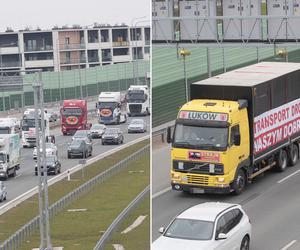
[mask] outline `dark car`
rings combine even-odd
[[[61,172],[61,164],[56,155],[50,155],[52,156],[47,156],[46,158],[47,174],[53,174],[55,175]],[[37,164],[35,167],[35,174],[37,177],[38,173]],[[42,162],[41,165],[42,174],[43,176],[44,168]]]
[[[118,128],[108,128],[102,136],[102,145],[109,144],[119,144],[123,143],[124,139],[123,132]]]
[[[82,158],[87,158],[88,156],[92,156],[92,143],[88,140],[90,139],[75,139],[69,144],[67,156],[69,157],[67,158],[71,158],[74,156],[78,156]]]
[[[90,143],[91,141],[92,143],[92,137],[90,131],[91,130],[77,130],[75,134],[73,135],[72,140],[82,139],[83,140],[88,139]]]

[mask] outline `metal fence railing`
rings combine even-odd
[[[149,153],[150,145],[146,145],[141,149],[137,151],[103,172],[91,179],[87,182],[65,196],[50,206],[49,211],[50,218],[51,218],[60,212],[73,202],[83,195],[89,191],[96,185],[102,182],[123,168],[127,166],[132,161],[138,160],[145,154]],[[18,248],[30,236],[39,228],[39,216],[37,216],[34,218],[16,232],[1,245],[0,246],[0,250],[14,250]]]
[[[100,250],[104,249],[105,244],[107,241],[109,239],[120,224],[135,207],[149,194],[150,190],[150,185],[148,185],[129,205],[120,213],[108,228],[102,236],[94,248],[94,250]]]

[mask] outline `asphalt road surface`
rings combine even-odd
[[[21,167],[19,171],[17,171],[17,176],[14,178],[10,178],[4,183],[7,187],[8,194],[6,203],[7,202],[15,198],[29,190],[38,185],[38,177],[34,175],[35,163],[33,159],[33,148],[23,148],[21,151]],[[67,152],[68,142],[72,142],[71,141],[72,136],[63,136],[60,130],[60,126],[50,132],[55,135],[56,143],[58,150],[58,155],[61,162],[62,172],[73,167],[78,164],[79,158],[67,159]],[[124,144],[125,144],[138,138],[144,136],[149,133],[149,128],[150,120],[149,116],[139,117],[145,119],[147,124],[148,124],[147,133],[134,133],[128,134],[127,132],[128,122],[134,118],[129,117],[126,123],[118,125],[106,125],[109,127],[120,127],[124,134]],[[93,139],[93,157],[112,149],[121,145],[101,145],[101,139]],[[51,175],[47,178],[52,178],[55,176]],[[2,202],[1,205],[5,205],[5,202]],[[87,158],[90,159],[91,157]]]
[[[285,172],[279,173],[270,171],[263,176],[256,178],[253,183],[248,186],[244,193],[238,196],[228,195],[214,195],[210,194],[194,195],[176,191],[170,190],[170,179],[169,175],[170,163],[170,146],[166,144],[161,144],[157,143],[153,145],[152,190],[155,198],[152,201],[152,239],[153,241],[159,237],[158,229],[162,226],[167,226],[174,217],[183,210],[191,206],[208,201],[217,201],[241,204],[251,219],[252,229],[251,250],[300,250],[300,163],[293,167],[289,167]]]

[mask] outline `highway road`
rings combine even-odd
[[[226,195],[211,195],[206,194],[198,195],[187,194],[182,192],[174,191],[169,189],[170,183],[169,173],[170,163],[170,145],[155,142],[153,146],[152,190],[155,198],[152,201],[152,239],[153,241],[159,237],[158,230],[160,226],[167,226],[170,221],[179,213],[183,210],[191,206],[208,201],[217,201],[241,204],[251,219],[252,227],[252,231],[251,250],[300,250],[300,163],[293,167],[289,167],[285,172],[279,173],[270,171],[263,176],[259,177],[251,184],[247,188],[240,196]]]
[[[10,178],[4,183],[7,187],[8,193],[7,202],[15,198],[29,190],[38,185],[38,177],[34,175],[34,170],[35,164],[32,157],[33,152],[33,148],[25,148],[21,150],[21,169],[17,172],[17,176],[14,178]],[[62,172],[73,167],[78,164],[79,158],[67,159],[67,152],[68,142],[72,142],[71,141],[72,136],[64,136],[61,134],[60,127],[59,127],[52,130],[52,134],[55,134],[56,144],[58,148],[59,158],[61,162],[62,168]],[[127,131],[128,122],[133,118],[129,117],[126,124],[114,125],[108,125],[108,127],[120,127],[124,134],[124,144],[125,144],[138,138],[144,136],[149,133],[150,116],[142,117],[141,118],[145,119],[148,125],[147,132],[148,133],[128,134]],[[93,139],[93,153],[92,157],[96,156],[107,151],[111,149],[120,146],[118,145],[101,145],[101,139]],[[47,178],[52,178],[55,176],[51,175]],[[97,122],[94,118],[93,123]],[[5,204],[4,201],[1,206]],[[91,157],[87,158],[90,159]]]

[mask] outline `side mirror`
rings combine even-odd
[[[172,130],[171,132],[171,127],[168,127],[167,130],[167,143],[171,143],[172,142],[172,138],[171,134]]]
[[[217,240],[223,240],[227,239],[227,235],[223,233],[219,233],[221,234],[218,234]]]
[[[158,231],[159,231],[159,233],[163,234],[165,230],[165,228],[164,227],[160,227]]]
[[[240,144],[240,139],[241,141],[240,134],[235,134],[234,137],[234,144],[235,146],[239,146]]]

